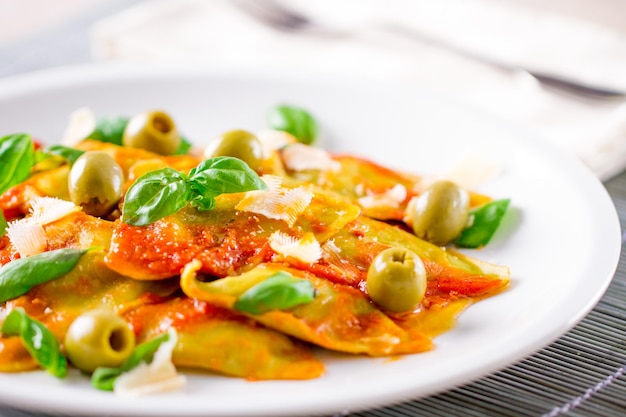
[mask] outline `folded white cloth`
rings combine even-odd
[[[398,25],[418,31],[426,36],[505,63],[562,75],[585,82],[626,90],[626,34],[587,22],[520,6],[515,3],[491,0],[319,0],[312,2],[282,0],[284,4],[324,24],[341,30],[345,36],[294,35],[273,30],[241,12],[228,0],[160,0],[146,2],[97,23],[92,30],[93,53],[98,58],[153,62],[197,64],[224,67],[248,67],[269,70],[276,68],[313,73],[355,76],[376,80],[420,83],[506,119],[522,124],[582,159],[600,179],[607,179],[626,168],[626,100],[598,101],[584,100],[545,89],[525,73],[508,71],[470,59],[430,42],[411,39],[386,30],[385,25]]]

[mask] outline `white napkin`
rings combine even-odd
[[[167,63],[184,62],[188,65],[291,70],[312,73],[345,75],[383,81],[414,82],[432,87],[450,96],[527,127],[582,159],[600,179],[607,179],[626,168],[626,101],[589,101],[544,89],[528,74],[505,71],[470,59],[437,45],[400,36],[384,29],[382,24],[394,24],[413,29],[427,36],[502,62],[564,75],[570,78],[626,90],[626,34],[600,27],[588,22],[520,6],[515,3],[490,0],[320,0],[313,2],[282,0],[284,4],[302,12],[313,19],[343,31],[346,36],[294,35],[276,31],[245,15],[227,0],[160,0],[146,2],[97,23],[92,29],[93,54],[98,58]]]

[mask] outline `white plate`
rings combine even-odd
[[[546,345],[571,328],[596,304],[614,275],[620,249],[619,225],[615,209],[603,187],[579,162],[560,153],[528,132],[495,120],[428,91],[409,87],[405,91],[337,80],[327,80],[258,75],[228,75],[154,70],[146,73],[138,70],[85,67],[29,75],[0,81],[0,133],[26,131],[50,143],[59,139],[71,110],[88,105],[99,115],[130,115],[149,108],[162,108],[170,112],[187,136],[200,143],[223,131],[239,127],[255,131],[264,127],[265,111],[276,102],[290,102],[309,108],[323,125],[325,134],[322,145],[336,151],[352,152],[395,167],[423,173],[444,173],[469,154],[487,158],[503,167],[501,176],[485,184],[482,190],[496,197],[510,197],[514,208],[505,227],[487,248],[473,254],[480,258],[511,266],[512,284],[507,292],[474,305],[462,315],[456,328],[437,339],[435,350],[394,360],[322,354],[328,372],[320,379],[307,381],[253,382],[213,375],[190,375],[190,383],[184,391],[142,398],[121,398],[89,388],[87,378],[74,374],[67,380],[57,380],[42,372],[0,376],[0,401],[15,406],[64,413],[157,416],[190,416],[289,415],[353,411],[417,398],[460,385],[511,364]]]

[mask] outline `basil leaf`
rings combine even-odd
[[[43,149],[46,154],[59,156],[64,158],[72,165],[84,152],[84,151],[69,147],[61,145],[53,145]]]
[[[193,146],[191,142],[186,138],[182,136],[181,137],[181,142],[177,150],[176,149],[175,155],[184,155],[189,153]]]
[[[3,333],[7,336],[20,336],[24,345],[31,355],[37,362],[41,366],[53,375],[59,378],[64,378],[67,373],[67,362],[60,350],[59,344],[53,333],[44,325],[40,322],[29,317],[22,308],[15,308],[6,317],[0,330]]]
[[[477,248],[487,245],[493,235],[498,227],[508,208],[511,199],[501,199],[492,201],[482,205],[470,211],[470,226],[462,231],[461,235],[454,242],[457,246],[467,248]]]
[[[310,113],[304,109],[298,107],[287,105],[278,105],[270,109],[267,118],[270,128],[276,130],[285,131],[293,135],[300,143],[311,144],[315,141],[318,133],[318,125],[316,121]]]
[[[53,155],[47,153],[40,149],[41,150],[36,150],[34,154],[34,164],[37,164],[43,161],[50,159]]]
[[[6,229],[8,226],[7,222],[5,218],[2,210],[0,210],[0,237],[4,236],[6,233]]]
[[[41,172],[53,169],[62,165],[67,162],[66,158],[61,156],[46,152],[44,148],[42,148],[35,151],[35,164],[33,170],[30,174],[37,172]]]
[[[60,277],[71,271],[76,265],[82,256],[87,250],[77,249],[66,248],[45,252],[24,258],[20,258],[12,261],[0,268],[0,303],[13,299],[24,294],[36,285],[50,281]]]
[[[115,368],[99,367],[94,370],[91,377],[91,385],[97,389],[107,391],[113,391],[115,381],[121,375],[123,371],[119,368]]]
[[[190,189],[185,175],[171,168],[163,168],[149,172],[138,178],[128,190],[124,199],[122,222],[137,226],[144,226],[175,213],[187,205],[191,198]]]
[[[253,170],[243,161],[237,158],[225,156],[221,156],[202,161],[198,166],[190,171],[189,177],[190,185],[194,193],[194,197],[198,196],[201,198],[213,198],[222,194],[243,192],[255,190],[267,190],[267,186]]]
[[[31,173],[36,173],[50,170],[60,166],[66,163],[67,161],[66,159],[60,156],[45,152],[43,148],[35,151],[35,164]]]
[[[312,283],[305,279],[295,278],[291,274],[284,272],[278,272],[260,283],[255,285],[244,292],[237,300],[234,305],[234,308],[239,311],[252,314],[261,314],[271,310],[281,310],[290,308],[313,301],[315,295],[315,291]]]
[[[170,333],[166,332],[156,337],[137,346],[127,360],[119,368],[113,368],[101,367],[96,369],[92,374],[91,385],[98,389],[108,391],[112,391],[116,380],[123,373],[131,370],[143,362],[149,363],[153,360],[153,356],[161,345],[161,344],[170,340]]]
[[[97,120],[95,129],[88,137],[92,139],[103,142],[108,142],[122,146],[123,133],[129,120],[127,117],[104,117]]]
[[[203,161],[198,166],[191,170],[189,176],[170,168],[165,168],[149,172],[138,179],[129,189],[125,197],[122,216],[122,221],[135,226],[144,226],[177,212],[189,203],[194,207],[200,210],[211,210],[215,204],[214,198],[220,194],[242,192],[260,189],[267,189],[266,185],[246,163],[236,158],[228,157],[218,157]]]
[[[26,134],[12,134],[0,138],[0,195],[9,188],[27,179],[35,162],[35,153],[32,141],[30,136]]]
[[[209,211],[214,208],[216,203],[215,198],[203,196],[200,191],[194,190],[194,198],[190,201],[190,205],[200,211]]]

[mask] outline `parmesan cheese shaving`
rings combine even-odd
[[[325,150],[302,144],[296,143],[285,147],[281,152],[282,157],[286,168],[293,171],[315,170],[328,171],[338,171],[341,167],[340,163],[332,159]]]
[[[32,256],[45,251],[47,247],[47,237],[42,225],[34,221],[30,217],[16,221],[10,222],[6,230],[9,239],[17,252],[22,257]]]
[[[117,378],[114,385],[114,393],[126,396],[139,396],[170,391],[182,388],[186,383],[186,377],[178,374],[176,368],[171,361],[172,353],[177,341],[177,336],[175,331],[172,327],[169,331],[169,340],[163,343],[154,354],[152,362],[149,365],[143,362],[128,372],[124,373]]]
[[[469,156],[464,159],[454,168],[446,174],[443,177],[453,182],[466,189],[474,189],[481,185],[490,179],[499,175],[502,168],[491,160],[481,156]]]
[[[51,197],[36,197],[31,203],[31,215],[33,220],[42,225],[49,224],[66,216],[81,210],[82,209],[71,202],[57,198]]]
[[[96,128],[96,117],[92,110],[86,107],[85,107],[74,110],[70,115],[69,122],[63,135],[61,140],[61,144],[72,147],[89,136]]]
[[[313,263],[318,261],[322,256],[322,251],[319,243],[312,232],[307,232],[302,238],[297,239],[282,232],[278,231],[272,234],[269,239],[270,247],[277,253],[285,257],[291,256],[300,260],[306,263]]]
[[[278,191],[280,188],[282,184],[283,178],[279,176],[269,175],[263,175],[261,178],[265,183],[268,187],[269,191]]]
[[[30,216],[10,223],[7,228],[7,233],[12,244],[21,257],[25,257],[37,254],[46,250],[48,241],[44,226],[80,210],[79,207],[70,202],[56,198],[50,197],[38,197],[33,198],[31,203]]]
[[[272,181],[274,177],[263,177],[268,185],[269,191],[254,191],[248,192],[236,206],[237,210],[265,215],[268,218],[285,221],[291,227],[306,209],[310,203],[313,197],[313,193],[302,186],[294,188],[285,188]]]
[[[257,136],[260,141],[262,145],[263,150],[263,154],[265,158],[269,157],[272,153],[288,145],[293,144],[298,142],[295,137],[287,132],[274,130],[267,130],[258,133]]]
[[[414,197],[410,199],[404,212],[403,222],[407,224],[410,227],[412,227],[413,215],[415,212],[417,201],[418,196],[414,196]]]
[[[383,193],[364,196],[358,199],[359,204],[364,208],[368,209],[375,208],[385,207],[398,208],[402,202],[407,198],[407,190],[402,184],[396,184],[395,186],[387,190]]]

